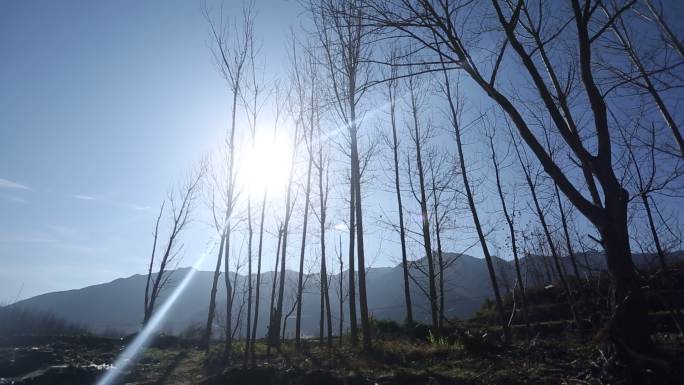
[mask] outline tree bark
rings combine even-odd
[[[649,336],[653,326],[648,316],[647,305],[632,259],[627,227],[627,212],[628,192],[623,189],[607,193],[615,193],[617,198],[606,201],[606,212],[605,219],[601,220],[599,229],[605,249],[609,273],[614,283],[613,299],[615,311],[608,329],[612,340],[619,349],[628,349],[638,352],[650,352],[653,348],[653,343]]]

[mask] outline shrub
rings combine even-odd
[[[400,332],[401,328],[397,322],[393,320],[377,320],[373,319],[373,326],[377,332],[377,333],[382,334],[396,334]]]

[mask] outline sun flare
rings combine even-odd
[[[267,190],[269,194],[278,194],[282,192],[286,186],[290,170],[291,158],[291,147],[289,141],[282,137],[257,137],[255,142],[246,144],[243,148],[243,156],[241,157],[238,178],[241,182],[245,190],[251,194],[260,194]]]

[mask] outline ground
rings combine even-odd
[[[168,337],[162,338],[146,350],[142,357],[122,383],[132,384],[229,384],[233,385],[248,384],[436,384],[593,384],[608,383],[602,372],[601,351],[591,338],[570,335],[560,339],[533,339],[529,342],[519,342],[506,349],[495,348],[484,343],[478,347],[466,346],[459,342],[451,343],[446,339],[433,339],[429,342],[406,338],[390,338],[376,341],[372,351],[366,352],[351,347],[345,342],[341,347],[336,339],[334,349],[321,348],[316,341],[306,341],[298,354],[290,343],[283,345],[280,353],[274,353],[267,361],[264,346],[260,343],[257,348],[256,368],[242,369],[241,354],[233,356],[233,365],[226,369],[213,364],[220,356],[220,345],[213,346],[209,356],[190,342]],[[0,383],[31,384],[93,384],[124,345],[124,341],[91,337],[34,337],[3,340],[0,353]]]
[[[676,267],[666,276],[654,274],[648,281],[647,297],[659,350],[648,356],[633,354],[627,357],[615,355],[604,329],[609,316],[609,278],[573,282],[580,327],[573,322],[564,294],[558,284],[528,289],[530,333],[511,294],[503,300],[507,314],[514,314],[512,320],[513,344],[502,347],[495,306],[488,300],[474,317],[466,321],[452,320],[444,323],[441,336],[433,336],[426,325],[400,325],[393,321],[373,320],[374,347],[368,352],[352,346],[348,338],[341,342],[336,338],[332,348],[321,347],[317,340],[305,340],[298,351],[289,340],[268,358],[263,341],[257,343],[255,365],[242,366],[244,346],[241,341],[234,342],[234,353],[228,366],[222,354],[222,343],[214,342],[209,353],[197,348],[196,340],[158,335],[119,383],[133,385],[169,384],[234,385],[431,385],[460,384],[490,385],[527,384],[623,384],[645,385],[684,384],[684,339],[681,310],[684,306],[684,267]],[[90,336],[66,337],[15,336],[0,338],[0,384],[43,385],[94,385],[130,340]]]

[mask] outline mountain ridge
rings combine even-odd
[[[144,288],[147,275],[135,274],[103,283],[80,288],[41,294],[7,306],[49,313],[68,322],[83,326],[96,333],[115,334],[127,334],[139,330],[142,318]],[[466,254],[444,253],[445,313],[448,318],[468,318],[478,310],[484,300],[492,295],[485,260]],[[163,322],[161,329],[170,333],[182,333],[185,329],[201,327],[206,321],[206,312],[213,271],[198,270],[184,266],[173,271],[176,280],[194,270],[194,274]],[[367,268],[367,286],[369,311],[374,318],[401,321],[405,318],[402,265],[391,267]],[[304,291],[302,328],[304,335],[317,335],[320,303],[318,273],[306,274],[307,284]],[[427,322],[429,315],[429,303],[425,294],[426,278],[422,272],[426,258],[411,261],[410,270],[413,278],[410,285],[416,320]],[[543,266],[548,265],[550,257],[531,255],[521,259],[522,268],[527,271],[528,284],[537,285],[547,283],[554,274]],[[261,301],[258,332],[265,335],[273,276],[272,270],[262,274]],[[493,259],[502,290],[510,291],[514,286],[514,263],[497,257]],[[591,251],[587,253],[578,253],[577,259],[581,274],[605,269],[602,253]],[[333,330],[339,331],[339,273],[329,275]],[[298,272],[286,269],[285,315],[293,308]],[[225,310],[225,286],[220,284],[217,296],[218,319],[213,327],[220,328]],[[237,274],[235,306],[239,307],[247,276]],[[637,265],[651,264],[654,257],[650,254],[634,254]],[[571,261],[567,256],[562,259],[563,271],[572,273]],[[344,297],[344,330],[348,328],[348,303]],[[670,259],[684,259],[684,251],[670,254]],[[157,303],[162,303],[171,291],[171,287],[162,293]],[[341,273],[345,292],[349,271]],[[288,320],[286,333],[291,334],[295,323]]]

